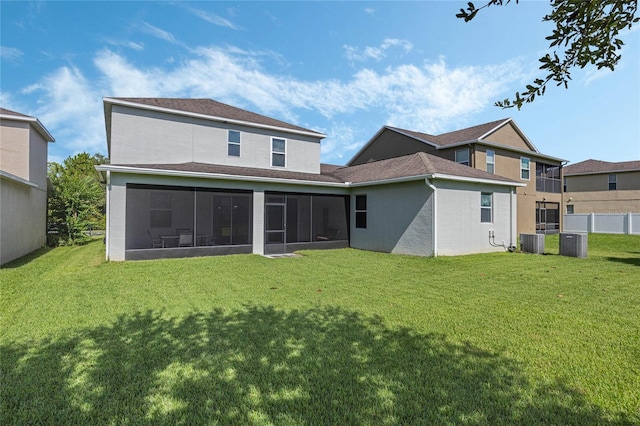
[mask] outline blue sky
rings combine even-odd
[[[187,97],[210,98],[320,131],[328,135],[322,145],[322,162],[343,164],[384,124],[436,134],[512,116],[540,152],[574,162],[591,158],[609,161],[640,160],[640,31],[636,28],[623,34],[623,58],[616,71],[575,70],[569,89],[549,87],[546,95],[520,111],[492,106],[539,76],[537,59],[546,52],[552,25],[542,22],[542,16],[549,11],[549,2],[529,2],[489,8],[468,24],[454,17],[466,0],[408,2],[1,2],[1,47],[0,90],[2,107],[38,117],[57,140],[50,147],[49,161],[59,161],[81,151],[107,154],[102,97]]]

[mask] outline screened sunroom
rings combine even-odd
[[[128,184],[126,199],[126,239],[125,246],[127,259],[139,259],[163,257],[179,257],[252,252],[252,191],[230,191],[205,188],[157,186]]]

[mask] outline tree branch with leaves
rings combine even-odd
[[[543,96],[549,83],[568,88],[572,69],[594,66],[598,69],[607,68],[613,72],[621,57],[620,51],[625,43],[618,37],[621,31],[629,29],[640,20],[636,15],[638,8],[638,0],[551,0],[552,12],[544,16],[541,20],[554,22],[556,26],[551,35],[545,38],[550,41],[550,48],[554,50],[539,59],[540,69],[548,73],[545,77],[537,78],[521,92],[516,92],[513,100],[507,98],[494,104],[502,108],[522,107],[526,103],[532,103],[537,96]],[[467,9],[461,9],[456,17],[468,22],[474,19],[481,10],[493,6],[501,6],[509,4],[512,0],[491,0],[479,8],[469,1]]]

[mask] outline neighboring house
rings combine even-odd
[[[516,244],[516,188],[524,187],[524,183],[421,152],[353,166],[320,165],[320,142],[326,136],[321,133],[207,99],[125,98],[104,98],[104,106],[110,164],[97,166],[107,184],[107,258],[111,260],[145,259],[239,253],[274,254],[304,249],[350,247],[387,252],[430,256],[499,251]]]
[[[564,197],[567,214],[580,213],[640,213],[640,161],[616,162],[608,162],[591,159],[564,167]]]
[[[45,245],[46,241],[47,201],[47,165],[48,143],[55,140],[38,119],[0,107],[0,264],[4,264],[27,254]]]
[[[347,165],[352,166],[374,161],[401,156],[417,152],[426,152],[494,175],[522,183],[516,190],[517,200],[517,233],[557,233],[561,228],[561,210],[562,200],[561,185],[562,167],[564,160],[540,153],[517,125],[513,119],[504,119],[439,135],[433,135],[387,126],[382,127],[356,154]]]

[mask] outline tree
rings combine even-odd
[[[535,79],[522,93],[516,92],[514,101],[507,98],[494,104],[503,108],[517,107],[519,110],[524,104],[533,102],[536,96],[543,96],[549,82],[555,82],[557,86],[563,85],[568,89],[568,83],[571,78],[571,70],[576,67],[583,68],[589,65],[614,70],[621,57],[619,51],[625,43],[617,37],[620,31],[631,28],[640,18],[636,17],[639,0],[551,0],[552,13],[543,16],[543,21],[553,21],[557,27],[545,38],[551,42],[549,47],[555,50],[539,59],[541,63],[540,69],[547,73],[546,77]],[[455,16],[467,22],[471,21],[479,11],[493,5],[501,6],[509,4],[512,0],[489,0],[484,6],[477,8],[470,1],[466,10],[462,9]],[[555,49],[565,49],[560,53]]]
[[[92,156],[86,153],[82,153],[64,160],[63,164],[53,162],[48,164],[48,176],[53,188],[48,197],[48,216],[49,228],[58,229],[57,238],[49,241],[50,244],[74,244],[86,242],[87,238],[83,232],[93,227],[104,229],[105,194],[104,187],[100,182],[94,166],[107,162],[106,158],[99,154]]]

